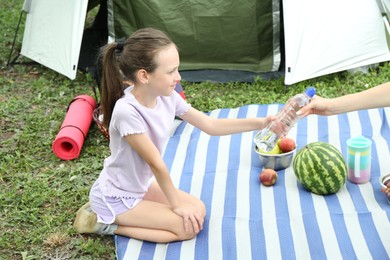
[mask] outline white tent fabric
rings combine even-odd
[[[23,9],[27,14],[25,27],[22,45],[21,54],[72,79],[75,79],[86,15],[88,0],[41,0],[37,1],[31,0],[25,0]]]
[[[390,48],[386,38],[389,34],[385,26],[384,17],[381,13],[377,2],[372,0],[321,0],[303,0],[289,1],[283,0],[284,18],[286,66],[285,83],[289,85],[300,81],[336,72],[390,60]],[[388,9],[390,5],[389,0],[382,0],[383,5]]]

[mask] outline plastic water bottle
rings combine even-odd
[[[304,106],[308,104],[313,96],[315,95],[316,91],[314,87],[308,87],[304,93],[298,94],[288,100],[285,105],[277,114],[275,120],[270,123],[267,127],[260,131],[255,135],[254,141],[256,145],[258,150],[266,152],[270,152],[275,146],[280,137],[286,135],[289,131],[301,117],[295,113],[298,111]]]

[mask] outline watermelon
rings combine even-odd
[[[339,150],[329,143],[321,142],[315,142],[308,144],[298,151],[293,161],[293,166],[294,172],[298,180],[305,189],[316,194],[323,195],[335,193],[345,184],[347,173],[346,163],[342,155]]]

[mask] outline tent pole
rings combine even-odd
[[[7,66],[6,64],[7,68],[11,63],[13,64],[19,56],[19,54],[17,54],[17,56],[10,62],[12,54],[13,53],[16,40],[17,35],[21,21],[23,14],[23,9],[20,14],[19,20],[17,26],[14,37],[10,53],[9,54],[9,58],[8,56]]]

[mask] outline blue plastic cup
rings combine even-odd
[[[348,176],[348,180],[353,183],[360,184],[365,183],[369,181],[371,176],[371,147],[372,141],[360,135],[356,137],[348,139],[347,142],[347,162]]]

